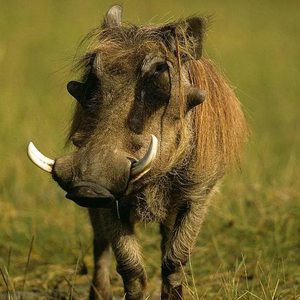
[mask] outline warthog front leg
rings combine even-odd
[[[94,233],[94,272],[92,284],[90,291],[90,300],[113,300],[110,282],[109,273],[111,258],[111,254],[109,241],[105,233],[103,226],[103,216],[101,210],[95,209],[89,209],[89,212]]]
[[[195,242],[201,226],[205,212],[205,205],[201,206],[193,204],[192,203],[190,207],[179,210],[177,214],[173,229],[169,231],[161,224],[161,231],[170,236],[164,236],[163,240],[167,241],[167,249],[162,249],[165,253],[162,263],[162,289],[161,300],[182,300],[182,285],[184,277],[183,268],[186,265],[193,250]]]
[[[106,231],[110,238],[111,245],[114,252],[117,263],[117,271],[122,277],[124,285],[125,297],[126,300],[141,300],[145,299],[146,279],[146,274],[144,268],[138,243],[134,233],[133,225],[130,221],[130,210],[121,209],[120,212],[120,220],[118,217],[116,211],[111,211],[108,218],[106,218]]]

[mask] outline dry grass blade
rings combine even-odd
[[[11,282],[9,274],[6,268],[4,266],[5,275],[2,268],[0,268],[1,277],[3,278],[5,284],[7,295],[7,299],[10,300],[18,300],[18,299],[16,295],[15,290],[14,290],[12,282]]]
[[[9,249],[8,257],[7,270],[9,274],[11,260],[12,248],[11,246]]]
[[[280,280],[278,278],[276,285],[276,286],[273,293],[272,298],[272,300],[275,299],[275,296],[277,292]]]
[[[247,291],[247,295],[248,294],[252,296],[256,299],[263,300],[262,298],[256,295],[249,291]]]
[[[7,298],[10,298],[10,293],[8,284],[6,279],[2,270],[2,268],[0,268],[1,277],[2,277],[6,287],[7,291]]]
[[[30,248],[28,253],[26,265],[24,276],[22,287],[21,291],[20,300],[23,300],[23,294],[25,286],[26,278],[29,266],[30,259],[32,251],[34,239],[34,236],[33,236],[30,244]]]
[[[100,294],[98,290],[96,288],[89,276],[87,276],[89,283],[91,287],[94,291],[94,292],[100,300],[103,300],[103,298]],[[124,294],[124,298],[125,300],[125,296]]]
[[[80,256],[77,260],[77,261],[74,273],[73,280],[72,284],[69,283],[69,281],[66,281],[70,284],[70,288],[69,295],[68,299],[71,300],[73,299],[74,285],[75,287],[77,273],[79,265],[79,263],[81,259]]]
[[[191,256],[189,262],[191,273],[192,281],[193,289],[195,292],[196,298],[194,299],[199,300],[199,296],[197,292],[197,289],[194,275],[192,263]]]

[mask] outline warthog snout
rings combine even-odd
[[[92,151],[84,149],[79,150],[73,154],[61,157],[55,160],[49,159],[38,151],[32,143],[29,144],[28,149],[29,158],[40,168],[52,174],[53,179],[67,192],[66,197],[81,206],[97,208],[109,206],[118,198],[124,194],[129,184],[137,180],[149,171],[156,156],[157,148],[157,141],[156,137],[152,135],[149,147],[145,155],[140,160],[136,160],[119,151],[113,150],[106,146],[101,147],[99,151]]]
[[[124,155],[122,153],[110,151],[107,149],[103,149],[104,152],[101,156],[101,150],[97,153],[90,152],[92,151],[79,150],[72,155],[65,156],[57,159],[53,167],[52,172],[53,179],[67,192],[66,197],[81,206],[97,208],[102,207],[106,207],[112,204],[116,198],[120,197],[124,194],[130,178],[131,161]]]

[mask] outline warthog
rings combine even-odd
[[[87,37],[91,40],[87,53],[79,60],[78,69],[81,73],[80,81],[70,81],[67,86],[69,93],[78,101],[68,138],[76,147],[75,153],[53,160],[44,156],[30,143],[28,153],[34,163],[52,174],[54,180],[67,192],[66,197],[83,206],[88,207],[94,234],[94,258],[95,266],[92,286],[90,292],[90,299],[113,299],[109,276],[110,247],[113,251],[117,262],[117,271],[122,276],[127,300],[140,300],[146,297],[146,276],[139,245],[134,233],[134,225],[138,220],[159,222],[162,239],[161,243],[162,257],[161,271],[162,275],[161,299],[182,299],[183,269],[191,254],[211,197],[216,189],[217,184],[231,166],[238,161],[247,133],[247,127],[240,104],[231,89],[210,61],[201,54],[207,19],[196,16],[159,26],[121,26],[121,8],[113,5],[106,14],[102,26],[92,31]]]

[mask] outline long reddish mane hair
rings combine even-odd
[[[207,95],[206,99],[204,103],[195,108],[193,112],[194,116],[194,125],[196,129],[197,141],[197,164],[200,168],[211,167],[215,164],[221,164],[225,169],[236,164],[240,161],[242,151],[244,144],[249,132],[247,124],[240,104],[233,91],[217,70],[211,61],[206,58],[199,60],[191,60],[188,64],[188,69],[191,81],[193,86],[198,87],[206,91]]]

